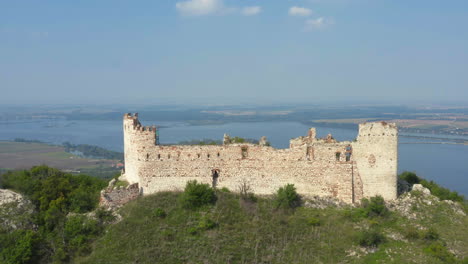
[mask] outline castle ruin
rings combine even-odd
[[[156,126],[148,127],[142,126],[138,118],[138,114],[125,114],[123,118],[125,167],[122,177],[131,184],[137,184],[144,195],[162,191],[170,191],[183,190],[188,180],[195,180],[220,188],[226,187],[232,190],[238,190],[240,183],[247,182],[255,194],[272,194],[279,188],[289,183],[294,184],[299,194],[306,196],[332,196],[348,203],[354,203],[364,197],[379,195],[386,199],[395,199],[397,195],[397,162],[398,132],[395,123],[376,122],[360,124],[358,136],[355,141],[338,142],[330,135],[323,139],[317,139],[314,127],[309,130],[307,136],[291,139],[289,149],[276,149],[267,145],[264,137],[258,144],[242,143],[232,143],[229,136],[225,135],[223,145],[159,145]]]

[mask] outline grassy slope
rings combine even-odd
[[[107,233],[100,239],[95,242],[95,249],[89,257],[77,260],[78,263],[344,263],[444,263],[424,252],[430,242],[422,238],[406,239],[405,235],[410,229],[417,230],[417,226],[425,228],[434,227],[441,236],[440,241],[452,248],[462,257],[467,257],[468,240],[467,217],[457,214],[445,203],[430,206],[420,205],[412,206],[411,213],[417,215],[417,220],[411,220],[396,213],[385,219],[369,219],[353,217],[355,209],[331,208],[324,209],[298,208],[294,213],[275,210],[271,199],[262,198],[256,203],[240,202],[238,196],[230,193],[219,193],[216,205],[195,211],[187,211],[177,206],[177,193],[160,193],[155,195],[144,197],[130,203],[120,210],[124,219],[117,224],[110,226]],[[387,237],[386,242],[381,245],[371,254],[359,246],[357,237],[362,230],[372,225],[378,226]],[[210,219],[217,223],[217,227],[207,230],[199,227],[204,219]],[[164,218],[159,217],[154,213],[156,208],[163,208],[168,215]],[[309,223],[312,218],[319,218],[321,223],[318,227]]]

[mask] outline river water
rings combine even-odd
[[[433,180],[442,185],[468,196],[468,145],[442,144],[416,144],[414,143],[444,141],[439,139],[424,139],[405,137],[407,135],[414,135],[432,137],[443,137],[439,135],[423,134],[410,134],[400,133],[399,143],[399,172],[406,171],[413,171],[426,179]],[[0,123],[0,140],[12,140],[16,138],[33,139],[55,144],[60,144],[66,141],[76,144],[87,144],[96,145],[116,151],[123,151],[122,121],[92,121],[38,120],[29,122],[21,121],[12,121]],[[217,139],[222,140],[224,133],[241,137],[258,139],[262,136],[266,136],[273,146],[277,148],[287,148],[289,144],[289,139],[306,134],[309,127],[299,123],[289,122],[233,123],[218,125],[192,126],[177,122],[161,122],[157,121],[144,121],[144,125],[150,125],[155,124],[162,127],[160,131],[160,143],[166,144],[195,139]],[[317,127],[317,137],[323,137],[330,133],[339,141],[356,139],[357,130],[336,128]],[[463,139],[468,141],[468,137],[457,137]]]

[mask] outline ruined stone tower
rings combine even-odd
[[[353,143],[354,154],[354,158],[359,167],[361,178],[363,182],[363,188],[367,196],[381,195],[384,199],[394,199],[397,195],[397,171],[398,149],[398,131],[395,124],[391,123],[380,122],[376,123],[365,123],[359,125],[359,131],[357,141]]]
[[[241,182],[247,182],[256,194],[272,194],[280,187],[290,183],[294,184],[300,194],[307,196],[333,196],[350,203],[355,202],[364,197],[380,195],[387,199],[395,199],[397,194],[397,152],[398,134],[396,125],[392,123],[378,122],[360,124],[358,137],[355,141],[338,142],[330,135],[322,139],[317,139],[314,127],[308,131],[307,136],[291,139],[289,149],[276,149],[265,144],[266,139],[262,139],[263,144],[232,143],[229,136],[225,134],[223,145],[189,146],[176,145],[164,146],[157,144],[155,127],[142,127],[138,119],[138,115],[125,114],[123,122],[125,158],[125,172],[122,177],[132,184],[137,182],[144,195],[160,191],[182,190],[188,180],[195,180],[219,188],[226,187],[236,192]]]

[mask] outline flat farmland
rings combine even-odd
[[[54,146],[41,143],[9,142],[0,141],[0,168],[7,169],[26,169],[38,165],[46,165],[64,170],[71,170],[76,171],[82,169],[91,169],[101,167],[114,167],[120,161],[112,160],[82,158],[78,156],[65,152],[64,148],[60,146]]]

